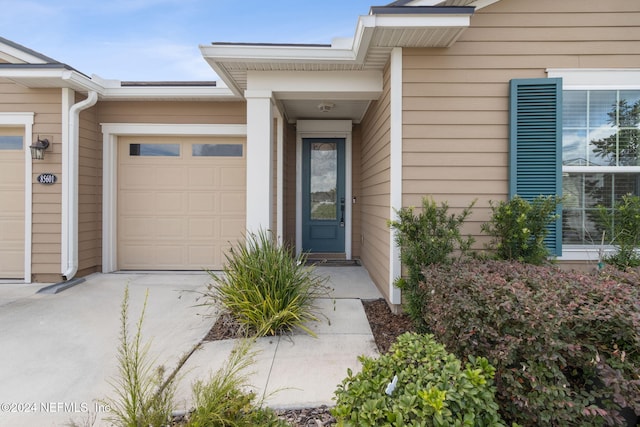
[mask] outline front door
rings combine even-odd
[[[305,138],[302,142],[303,146],[302,173],[302,251],[318,253],[344,253],[345,247],[345,138]]]

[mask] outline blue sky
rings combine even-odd
[[[368,14],[370,6],[387,4],[392,0],[324,0],[320,1],[300,0],[33,0],[0,0],[0,36],[20,44],[67,64],[88,75],[96,74],[104,78],[123,80],[212,80],[217,78],[211,69],[201,57],[198,46],[216,41],[233,42],[299,43],[330,43],[333,37],[353,37],[358,16]]]

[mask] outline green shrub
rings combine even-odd
[[[398,337],[388,353],[376,359],[361,356],[362,371],[354,375],[351,370],[335,392],[336,405],[331,411],[341,426],[502,426],[494,396],[495,388],[493,384],[494,368],[483,358],[468,357],[469,362],[463,367],[461,361],[445,350],[444,346],[436,342],[431,335],[420,335],[413,333],[406,333]],[[397,378],[394,390],[390,390],[389,384],[397,374]]]
[[[246,369],[254,363],[255,352],[251,350],[252,341],[248,340],[239,340],[223,367],[210,376],[208,381],[197,381],[193,386],[193,392],[195,408],[188,416],[188,427],[251,427],[255,426],[276,427],[288,426],[285,422],[278,419],[274,411],[261,405],[257,400],[254,391],[247,391],[249,384]]]
[[[640,415],[640,325],[639,284],[622,283],[608,275],[584,275],[560,270],[551,266],[537,266],[516,262],[472,260],[464,263],[427,266],[424,271],[425,280],[421,288],[424,298],[423,317],[437,339],[460,358],[470,354],[486,357],[496,368],[497,399],[504,419],[525,426],[553,425],[558,426],[587,426],[620,425],[619,410],[628,406]]]
[[[262,231],[256,234],[250,234],[244,242],[238,243],[225,255],[226,261],[223,276],[209,272],[214,282],[204,294],[214,303],[219,302],[246,330],[259,336],[273,335],[299,327],[314,337],[314,334],[304,323],[319,320],[314,302],[316,298],[327,295],[329,291],[324,279],[315,276],[312,268],[305,265],[306,255],[294,256],[290,249],[277,243],[270,233]]]
[[[174,405],[173,399],[176,387],[174,375],[165,380],[165,371],[163,366],[153,367],[153,360],[148,356],[149,343],[143,343],[141,333],[147,301],[148,291],[145,297],[143,307],[133,335],[129,332],[129,291],[127,286],[124,292],[123,301],[121,305],[119,346],[117,355],[118,365],[118,375],[111,382],[116,397],[103,400],[100,402],[110,408],[110,414],[107,420],[118,426],[136,427],[143,426],[165,426],[171,419],[171,415]]]
[[[495,204],[491,201],[492,217],[490,221],[482,225],[482,231],[493,237],[490,247],[496,254],[499,259],[508,260],[514,260],[539,265],[545,262],[550,253],[543,242],[548,233],[547,226],[559,217],[556,213],[558,204],[562,202],[560,197],[554,196],[539,196],[530,202],[517,195],[507,202],[501,201]]]
[[[636,267],[640,266],[640,197],[629,194],[622,196],[622,199],[615,204],[613,210],[609,210],[603,206],[598,206],[598,211],[600,222],[612,237],[612,242],[616,247],[616,253],[605,258],[605,262],[614,265],[618,268],[623,270],[630,267]]]
[[[389,221],[389,226],[396,230],[396,243],[401,249],[401,260],[407,271],[407,276],[396,279],[395,285],[404,291],[407,301],[405,309],[416,325],[419,331],[426,332],[420,315],[423,304],[418,291],[419,283],[423,280],[422,271],[423,266],[431,264],[453,262],[456,252],[459,258],[467,253],[474,242],[473,237],[469,236],[463,237],[460,230],[464,222],[470,214],[475,201],[458,215],[450,214],[448,205],[443,202],[439,207],[432,198],[424,197],[422,201],[422,210],[416,215],[413,208],[403,208],[397,212],[398,219],[394,221]]]

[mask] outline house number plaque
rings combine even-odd
[[[50,185],[56,183],[57,179],[57,176],[51,173],[42,173],[44,174],[40,174],[37,178],[37,181],[41,184]]]

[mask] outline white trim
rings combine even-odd
[[[258,232],[262,230],[271,230],[273,226],[273,159],[274,139],[273,130],[274,108],[271,91],[246,91],[245,96],[247,100],[247,141],[246,164],[246,234]]]
[[[247,136],[247,125],[233,124],[145,124],[122,123],[101,123],[103,138],[103,207],[102,222],[103,226],[102,237],[102,273],[108,273],[118,270],[117,261],[117,175],[118,153],[117,144],[119,136],[142,135],[153,135],[170,136],[174,135],[189,136]]]
[[[390,171],[390,207],[389,218],[397,219],[396,211],[402,209],[403,183],[403,163],[402,159],[403,153],[403,66],[403,55],[402,48],[394,48],[391,53],[390,74]],[[391,304],[401,304],[401,290],[394,285],[394,280],[402,275],[402,269],[400,255],[400,249],[396,244],[396,229],[390,228],[390,238],[389,243],[390,247],[389,272],[389,298]]]
[[[563,78],[563,90],[627,90],[640,89],[640,68],[636,69],[546,69],[549,78]]]
[[[284,222],[284,120],[283,116],[276,106],[274,110],[276,117],[276,169],[276,186],[277,190],[276,199],[276,239],[279,244],[283,244]]]
[[[31,154],[29,148],[32,144],[33,127],[35,114],[32,112],[12,112],[8,113],[0,113],[0,125],[7,126],[24,126],[24,167],[25,171],[24,180],[25,185],[24,190],[24,247],[24,283],[31,283],[32,245],[32,203],[33,199],[32,186],[32,174],[33,172]]]
[[[345,254],[347,260],[352,259],[352,199],[353,195],[352,190],[352,176],[353,172],[352,163],[352,128],[353,124],[351,120],[298,120],[297,124],[296,147],[296,253],[299,255],[302,251],[302,140],[306,138],[343,138],[345,142]]]

